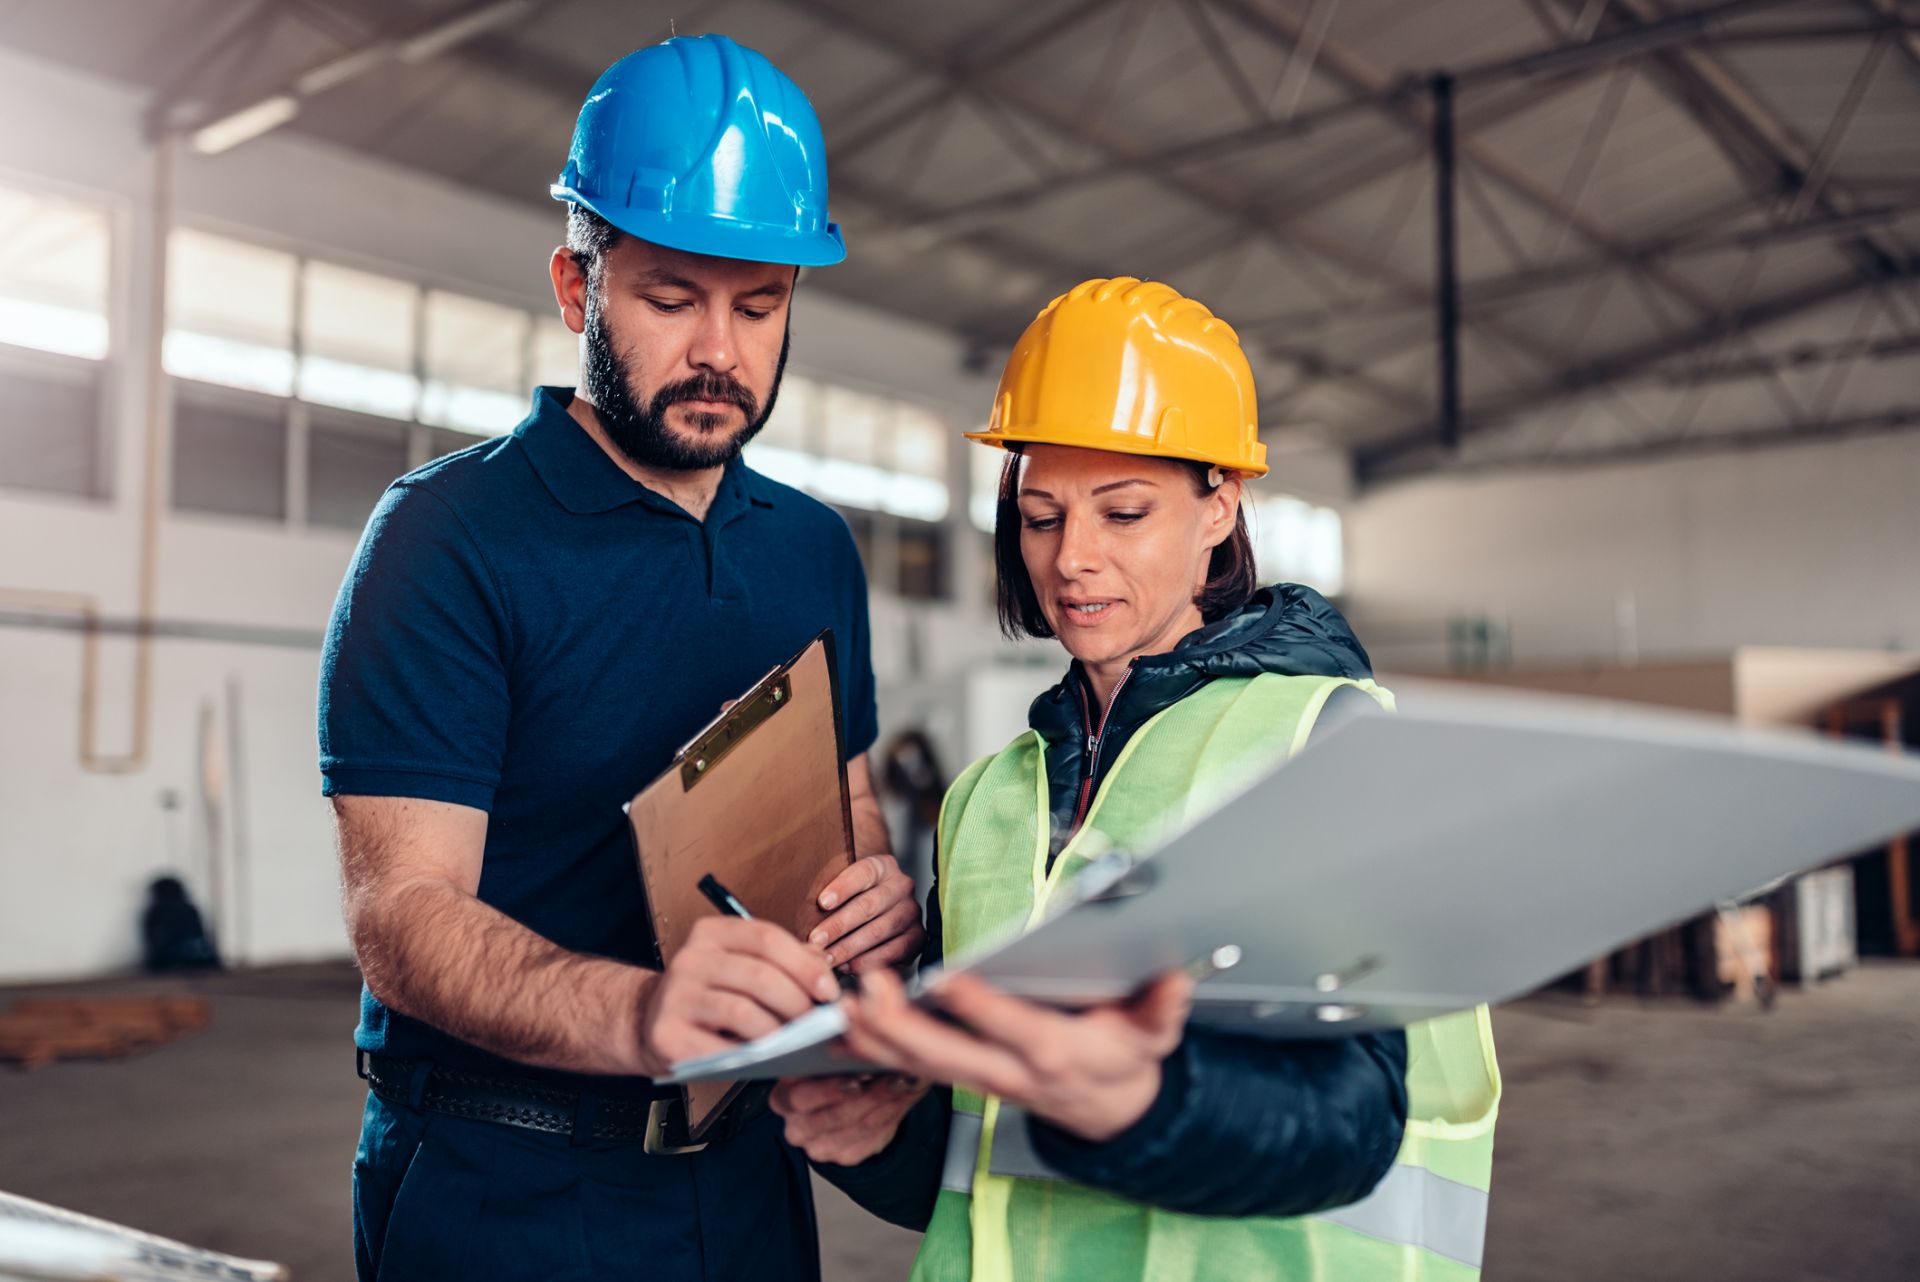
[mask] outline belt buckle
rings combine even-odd
[[[669,1134],[686,1135],[687,1127],[685,1111],[680,1098],[675,1096],[653,1100],[649,1106],[643,1150],[647,1155],[681,1155],[703,1151],[708,1145],[706,1141],[678,1143],[669,1138]]]

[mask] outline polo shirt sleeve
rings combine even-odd
[[[847,602],[848,615],[844,632],[836,631],[836,648],[840,650],[841,681],[846,754],[848,761],[868,751],[878,738],[876,690],[871,658],[867,579],[850,531],[841,523],[846,550],[844,574],[846,581],[842,599]]]
[[[463,521],[442,497],[415,482],[390,487],[371,517],[337,599],[323,649],[318,702],[322,794],[416,797],[490,810],[501,773],[509,719],[506,650],[509,620],[498,581]]]

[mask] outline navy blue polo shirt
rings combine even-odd
[[[571,389],[536,388],[531,414],[509,434],[437,460],[393,483],[371,517],[337,599],[323,652],[318,708],[323,793],[414,797],[465,805],[489,812],[479,899],[566,949],[651,965],[653,946],[623,807],[721,707],[827,627],[834,632],[847,754],[864,753],[877,735],[864,573],[848,527],[832,509],[735,461],[728,465],[704,522],[627,476],[567,413]],[[364,992],[357,1042],[362,1049],[483,1069],[503,1067],[486,1053],[393,1011]]]

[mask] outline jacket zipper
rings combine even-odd
[[[1117,698],[1134,670],[1131,661],[1108,696],[1097,725],[1093,723],[1085,685],[1081,686],[1080,692],[1086,736],[1085,744],[1087,765],[1073,821],[1067,837],[1068,842],[1076,835],[1085,819],[1094,788],[1105,725],[1117,702]]]

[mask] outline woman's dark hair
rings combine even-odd
[[[1047,639],[1055,635],[1045,618],[1024,563],[1020,545],[1021,520],[1016,502],[1021,452],[1013,447],[1002,469],[995,508],[994,555],[997,586],[997,612],[1002,633],[1010,639],[1030,638]],[[1258,589],[1256,563],[1243,505],[1236,513],[1234,530],[1210,555],[1206,584],[1194,599],[1204,622],[1212,623],[1245,605]],[[1188,468],[1198,494],[1208,494],[1209,464],[1174,459]]]

